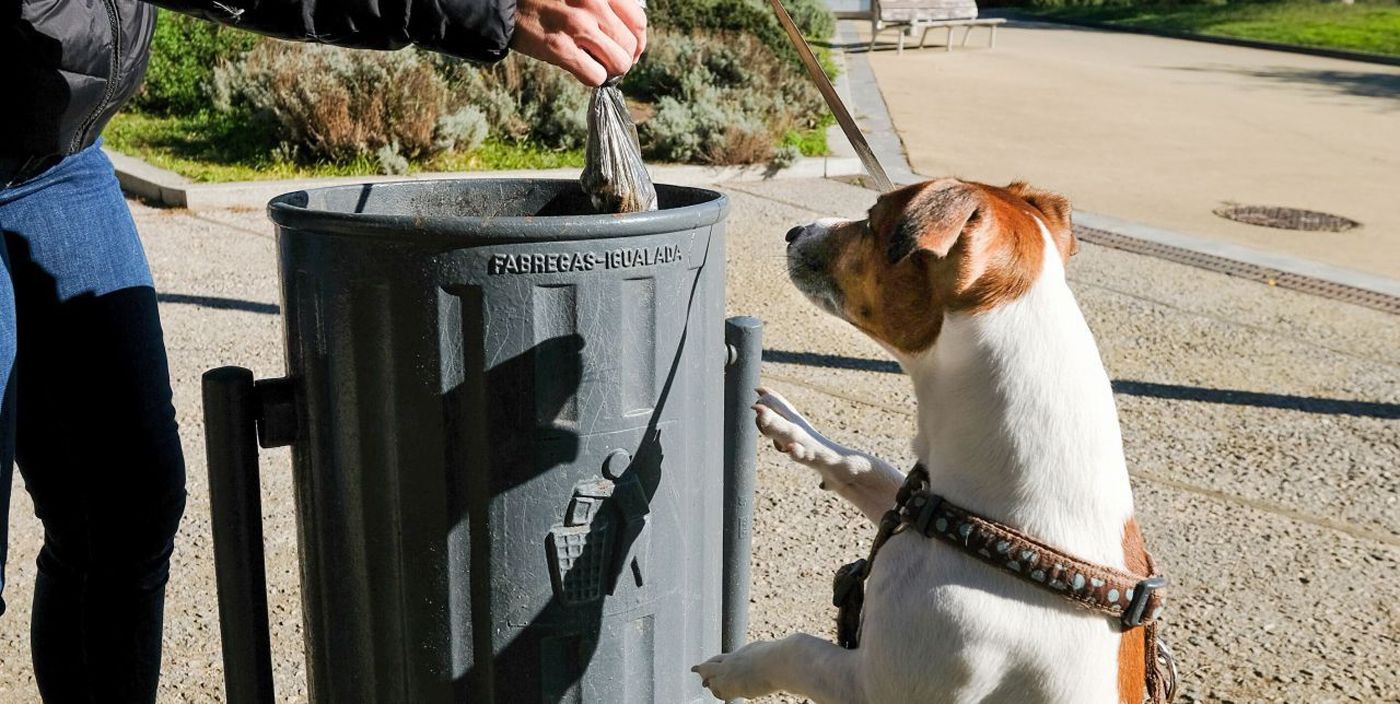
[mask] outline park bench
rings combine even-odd
[[[989,29],[989,47],[995,47],[996,28],[1007,20],[1000,18],[977,18],[978,10],[975,0],[871,0],[872,34],[870,48],[874,50],[878,36],[885,29],[899,29],[898,52],[902,54],[907,36],[911,36],[916,32],[920,33],[919,47],[923,49],[929,31],[936,28],[946,28],[946,51],[953,50],[953,31],[958,28],[964,28],[961,45],[966,47],[972,28],[985,27]]]

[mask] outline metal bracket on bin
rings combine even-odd
[[[272,678],[257,447],[278,447],[294,443],[299,435],[294,385],[289,379],[254,380],[251,370],[238,367],[222,367],[203,374],[203,390],[211,517],[225,677],[226,700],[230,704],[271,704],[275,701]]]
[[[258,407],[257,423],[258,439],[260,446],[264,448],[274,448],[290,445],[297,440],[299,429],[295,399],[295,388],[291,380],[284,378],[257,380],[254,385]]]

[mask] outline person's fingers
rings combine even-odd
[[[576,77],[579,81],[591,87],[601,86],[608,78],[608,71],[603,65],[568,39],[559,35],[546,39],[530,36],[517,32],[513,44],[515,50],[525,55],[554,65],[565,70]]]
[[[633,35],[636,39],[636,47],[633,55],[634,59],[639,58],[646,48],[648,23],[645,10],[638,0],[610,0],[612,10]]]
[[[594,18],[599,29],[617,44],[635,61],[637,54],[638,37],[625,21],[614,12],[612,8],[604,3]]]
[[[594,32],[575,37],[575,41],[580,48],[592,56],[606,71],[608,77],[619,76],[624,74],[632,67],[633,60],[631,52],[625,49],[610,37],[599,31]]]
[[[637,0],[585,0],[577,5],[556,0],[520,0],[515,36],[511,46],[520,52],[563,68],[587,85],[597,87],[610,78],[627,73],[646,48],[646,15]]]
[[[557,64],[567,70],[586,85],[595,88],[603,85],[612,74],[606,66],[581,47],[576,46],[570,55]]]

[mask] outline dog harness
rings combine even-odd
[[[970,556],[1084,607],[1118,620],[1124,630],[1140,629],[1144,640],[1147,703],[1162,704],[1172,701],[1176,692],[1176,667],[1170,651],[1157,634],[1158,620],[1164,606],[1165,578],[1156,574],[1151,556],[1146,556],[1150,575],[1143,576],[1082,560],[1015,529],[953,505],[931,491],[927,472],[921,463],[911,470],[896,497],[895,506],[884,514],[868,557],[840,567],[834,579],[834,606],[838,607],[837,639],[842,648],[857,649],[865,584],[880,548],[893,536],[908,529],[943,542]]]

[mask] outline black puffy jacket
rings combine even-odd
[[[93,143],[109,119],[139,87],[146,67],[157,9],[139,0],[0,0],[0,157],[23,159],[68,155]],[[163,7],[253,31],[289,39],[313,41],[357,48],[396,49],[412,44],[470,60],[488,62],[505,57],[514,25],[516,0],[156,0]]]

